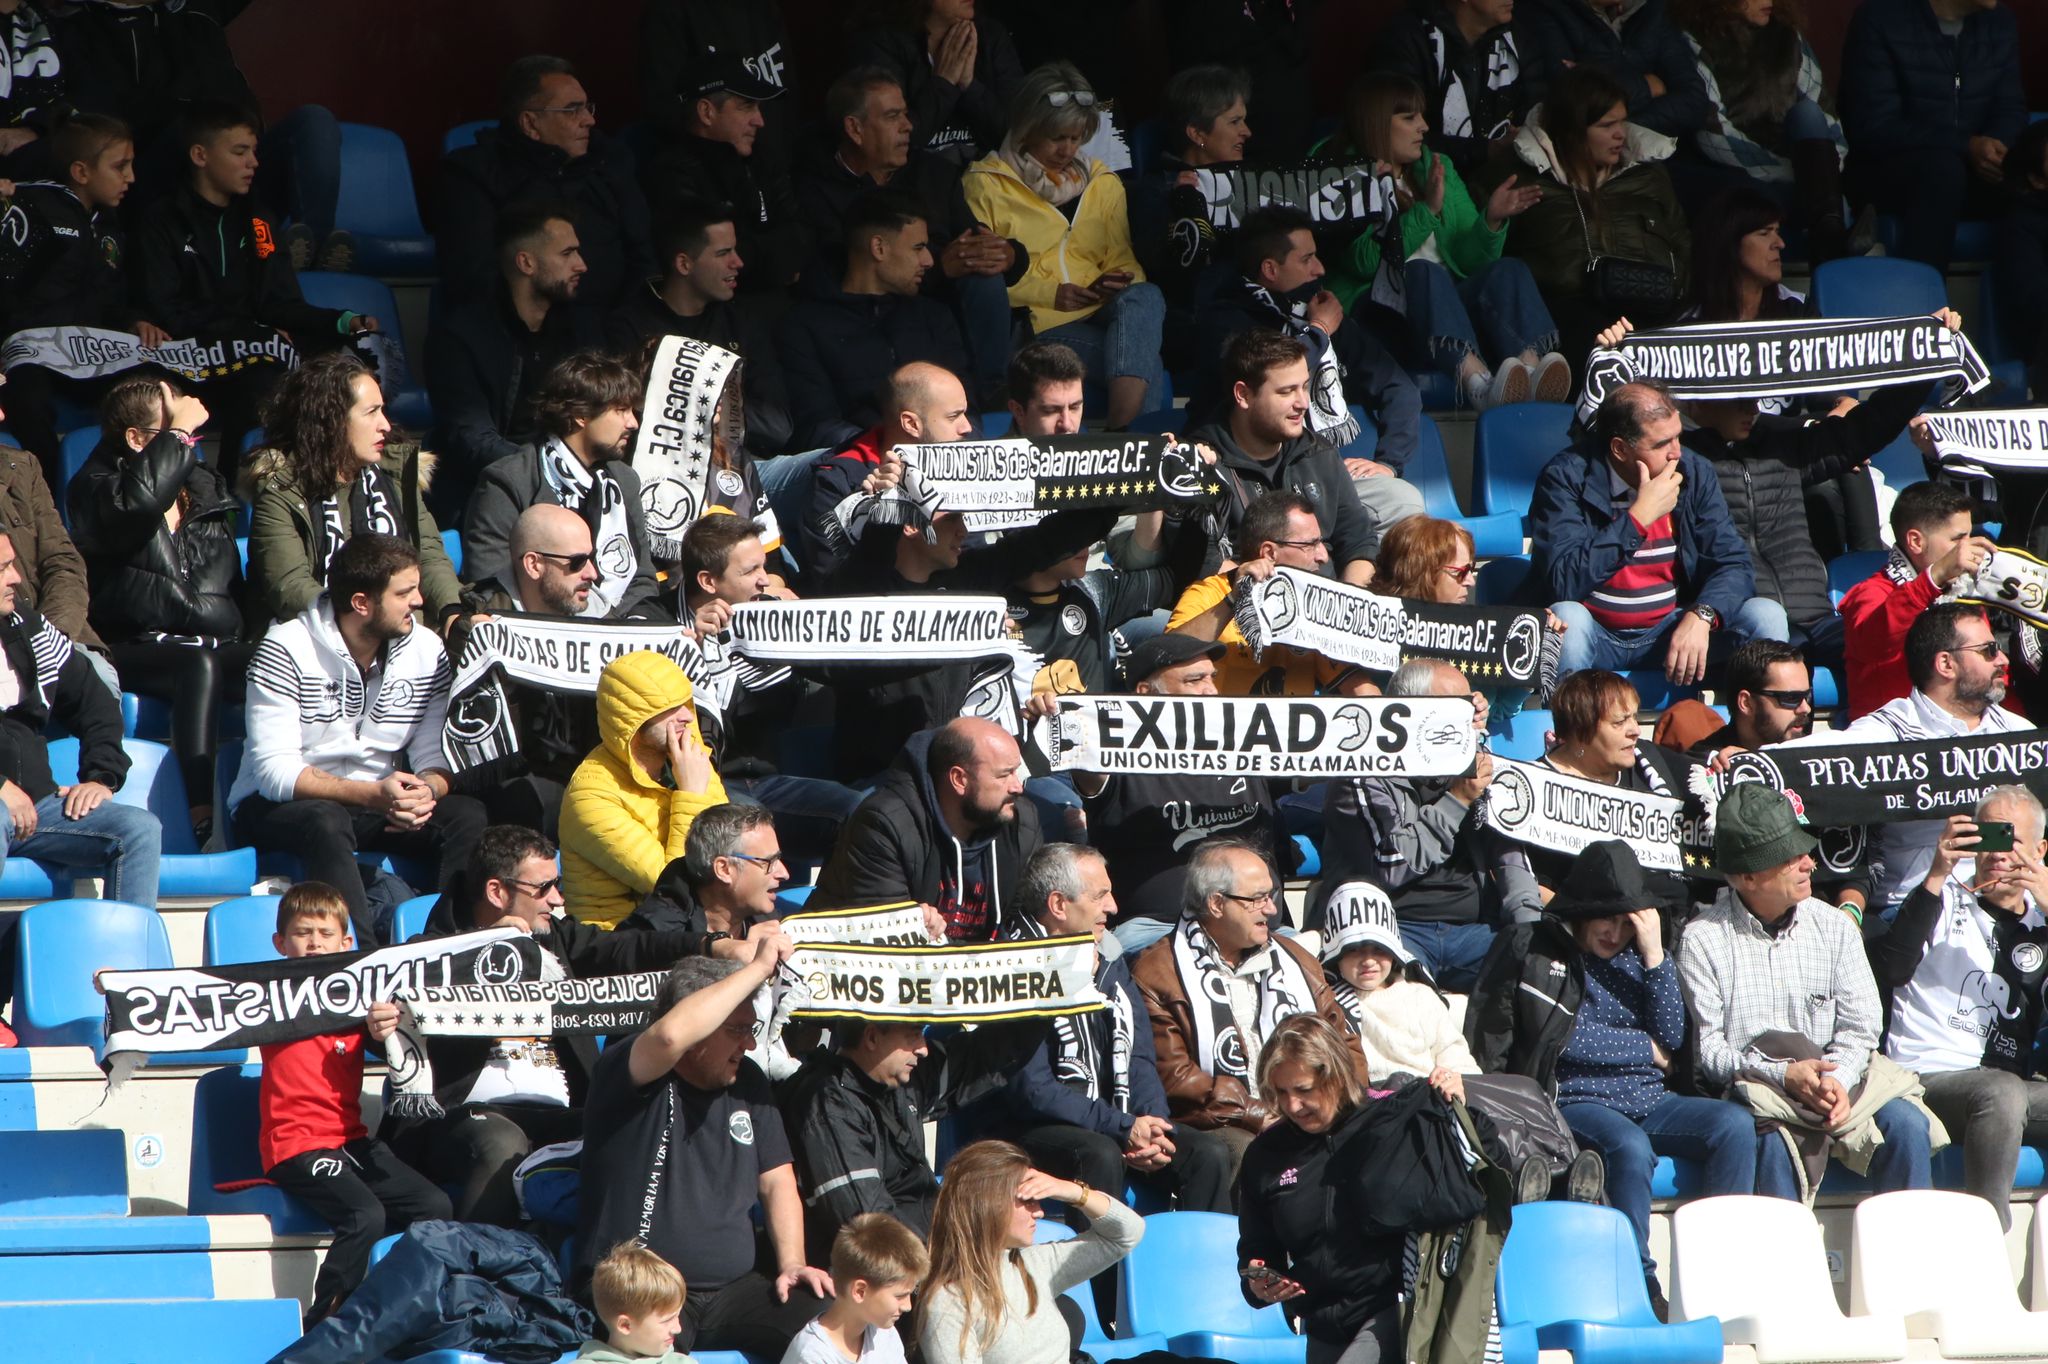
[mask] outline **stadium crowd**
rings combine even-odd
[[[263,119],[208,4],[0,2],[12,84],[0,89],[0,315],[9,447],[0,448],[0,780],[5,852],[102,878],[106,897],[154,907],[168,818],[200,844],[296,858],[275,941],[287,959],[389,945],[398,901],[437,893],[429,936],[511,927],[539,944],[548,981],[667,971],[647,1026],[627,1037],[429,1037],[436,1111],[360,1116],[364,1056],[402,1023],[382,1002],[353,1030],[264,1046],[263,1169],[335,1227],[307,1324],[344,1310],[379,1236],[420,1219],[525,1226],[528,1157],[582,1141],[568,1280],[605,1326],[599,1361],[725,1348],[792,1360],[1068,1361],[1079,1346],[1056,1296],[1109,1275],[1144,1229],[1123,1198],[1239,1215],[1246,1298],[1298,1315],[1313,1364],[1399,1358],[1405,1244],[1441,1225],[1428,1191],[1382,1183],[1392,1138],[1458,1114],[1521,1197],[1605,1201],[1627,1214],[1660,1312],[1649,1203],[1659,1155],[1698,1162],[1705,1192],[1810,1197],[1831,1155],[1888,1189],[1929,1187],[1932,1151],[1959,1142],[1970,1187],[2005,1215],[2018,1144],[2048,1132],[2048,1087],[2031,1076],[2048,966],[2048,830],[2027,785],[1990,785],[1948,814],[1875,823],[1845,862],[1766,784],[1730,786],[1696,859],[1640,838],[1542,846],[1487,818],[1494,734],[1526,707],[1548,710],[1542,779],[1647,801],[1779,744],[1939,745],[2033,728],[2006,690],[2028,623],[1955,597],[1994,553],[1972,497],[1936,479],[1880,494],[1869,461],[1905,433],[1933,459],[1922,383],[1848,397],[1678,399],[1654,379],[1610,386],[1529,479],[1527,581],[1553,666],[1526,688],[1425,655],[1384,668],[1247,638],[1247,595],[1291,573],[1446,609],[1475,604],[1474,535],[1424,506],[1423,393],[1475,411],[1577,397],[1591,352],[1670,325],[1815,318],[1785,278],[1789,239],[1814,263],[1870,251],[1879,212],[1897,215],[1895,253],[1946,268],[1959,219],[1995,219],[2015,349],[2048,361],[2048,135],[2028,125],[2012,12],[1990,0],[1863,0],[1831,88],[1787,0],[1418,0],[1376,39],[1340,109],[1310,108],[1301,73],[1313,3],[1184,6],[1158,164],[1133,165],[1090,32],[973,0],[906,0],[853,23],[836,72],[794,69],[776,6],[757,0],[653,0],[640,47],[645,124],[607,125],[570,62],[535,54],[504,71],[496,122],[446,156],[434,218],[439,296],[421,359],[432,425],[397,421],[398,320],[309,304],[296,272],[350,270],[358,245],[337,223],[336,123],[318,107]],[[1308,779],[1055,767],[1037,729],[1073,697],[1469,700],[1479,753],[1461,774]],[[782,895],[813,881],[806,910],[910,904],[934,946],[1087,938],[1101,1010],[950,1026],[786,1015]],[[1187,451],[1215,490],[1201,505],[1065,508],[988,528],[920,483],[924,447],[1105,432]],[[812,656],[747,666],[714,705],[702,671],[759,602],[1000,597],[1023,677],[987,688],[987,658]],[[479,749],[469,669],[505,626],[638,632],[585,691],[495,672],[505,743]],[[698,493],[679,522],[646,463],[674,337],[739,357],[696,431]],[[185,798],[177,811],[124,803],[123,692],[162,702]],[[1227,198],[1237,168],[1364,166],[1371,212]],[[1827,562],[1883,548],[1885,563],[1836,600]],[[1815,728],[1820,670],[1844,682],[1832,731]],[[47,732],[78,738],[77,779],[53,776]],[[1295,909],[1285,888],[1311,850],[1321,865]],[[1651,732],[1642,687],[1673,696],[1680,698]],[[1034,1245],[1047,1209],[1081,1234]],[[63,437],[98,427],[82,466]]]

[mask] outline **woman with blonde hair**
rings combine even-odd
[[[1079,1287],[1126,1256],[1144,1234],[1144,1220],[1109,1194],[1037,1171],[1022,1148],[1006,1141],[980,1141],[961,1149],[945,1168],[932,1222],[929,1270],[916,1314],[924,1364],[1068,1364],[1079,1347],[1079,1309],[1060,1305],[1060,1295]],[[1035,1228],[1045,1199],[1057,1200],[1090,1219],[1088,1228],[1072,1239],[1035,1245]],[[1155,1351],[1137,1359],[1163,1362],[1177,1357]]]

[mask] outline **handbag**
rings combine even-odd
[[[1589,296],[1604,310],[1636,320],[1657,322],[1674,310],[1679,300],[1676,272],[1663,266],[1599,252],[1594,243],[1578,189],[1572,188],[1570,194],[1579,216],[1588,254],[1586,273]]]
[[[1514,1170],[1533,1158],[1544,1163],[1555,1177],[1563,1173],[1580,1151],[1556,1104],[1536,1081],[1525,1076],[1506,1074],[1464,1075],[1467,1107],[1489,1119],[1506,1157],[1506,1168]]]

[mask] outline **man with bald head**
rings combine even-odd
[[[459,788],[483,801],[493,824],[515,824],[541,830],[550,840],[557,837],[560,804],[569,777],[580,760],[600,743],[594,709],[586,698],[565,697],[509,682],[505,686],[519,740],[517,753],[469,770],[458,779]],[[580,513],[553,503],[532,505],[519,515],[510,538],[511,559],[508,567],[474,584],[463,596],[466,619],[459,621],[450,639],[450,657],[459,659],[474,621],[512,614],[574,618],[583,613],[598,575],[589,527]]]
[[[821,904],[855,904],[910,900],[937,907],[946,920],[951,942],[986,942],[996,939],[1007,920],[1020,912],[1025,863],[1043,843],[1037,813],[1022,797],[1026,775],[1016,739],[987,720],[960,718],[913,735],[844,828],[814,891]]]
[[[1529,517],[1535,563],[1530,578],[1564,626],[1560,675],[1591,667],[1619,672],[1662,665],[1672,685],[1691,688],[1704,681],[1708,664],[1750,639],[1787,640],[1790,627],[1782,604],[1756,594],[1752,561],[1726,503],[1712,462],[1680,444],[1682,421],[1668,390],[1653,380],[1622,385],[1604,399],[1581,442],[1554,457],[1538,477]]]

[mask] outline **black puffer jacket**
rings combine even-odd
[[[1521,76],[1521,62],[1511,21],[1488,30],[1475,42],[1467,43],[1443,0],[1418,0],[1409,10],[1391,19],[1378,38],[1375,67],[1410,76],[1423,87],[1428,146],[1447,156],[1460,174],[1469,175],[1491,155],[1489,136],[1503,123],[1522,123],[1531,99]],[[1461,132],[1452,131],[1445,104],[1456,108],[1461,101],[1450,96],[1461,87],[1464,115]]]
[[[1961,158],[1972,135],[1986,135],[2013,145],[2027,124],[2027,103],[2021,80],[2017,22],[2012,8],[2001,5],[1971,10],[1956,38],[1943,33],[1927,0],[1862,0],[1849,24],[1841,67],[1840,110],[1854,160],[1879,171],[1900,153],[1944,153]]]
[[[1919,384],[1883,388],[1844,417],[1826,417],[1806,425],[1790,419],[1761,418],[1748,439],[1732,446],[1711,430],[1695,428],[1683,432],[1683,445],[1713,462],[1728,510],[1748,550],[1754,569],[1757,595],[1781,602],[1795,626],[1823,620],[1835,611],[1828,592],[1827,569],[1814,542],[1805,511],[1804,488],[1835,478],[1873,456],[1901,433],[1927,393]]]
[[[1695,54],[1681,31],[1666,18],[1663,0],[1631,0],[1617,30],[1590,0],[1529,0],[1515,15],[1514,26],[1522,61],[1522,84],[1531,105],[1543,100],[1550,85],[1574,64],[1596,68],[1617,82],[1625,90],[1629,121],[1679,140],[1706,127],[1714,115]],[[1659,77],[1666,93],[1653,97],[1646,78]]]
[[[148,632],[239,639],[244,624],[238,604],[244,581],[233,530],[234,502],[217,473],[197,460],[199,450],[164,432],[138,452],[130,452],[124,441],[104,439],[70,485],[67,499],[74,541],[86,560],[91,593],[89,616],[100,636],[116,643]],[[191,498],[177,531],[169,529],[164,514],[187,488]]]
[[[1534,1080],[1555,1094],[1555,1064],[1571,1035],[1586,987],[1581,954],[1567,924],[1547,913],[1535,922],[1514,925],[1499,932],[1480,969],[1464,1022],[1466,1040],[1483,1073],[1514,1073]]]
[[[621,301],[633,284],[655,272],[650,213],[639,186],[631,153],[622,143],[593,130],[587,153],[579,158],[503,126],[481,130],[474,145],[457,150],[445,159],[437,235],[445,303],[460,303],[489,296],[498,277],[494,236],[501,216],[514,207],[544,204],[563,206],[573,213],[587,271],[577,292],[580,305],[604,309]]]

